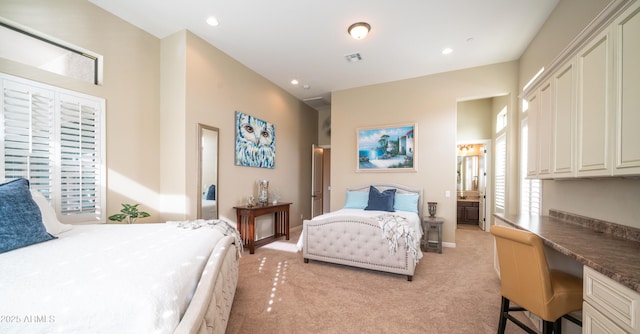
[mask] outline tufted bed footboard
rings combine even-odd
[[[303,225],[303,252],[304,262],[308,263],[309,259],[398,274],[407,275],[407,279],[411,281],[415,271],[416,259],[412,253],[405,251],[405,240],[399,240],[396,253],[390,251],[388,242],[382,235],[382,231],[377,221],[373,218],[353,216],[344,216],[312,220],[304,220]]]
[[[233,237],[228,236],[220,241],[210,256],[197,288],[187,309],[174,334],[210,334],[214,333],[219,334],[225,333],[236,289],[238,277],[238,256]]]

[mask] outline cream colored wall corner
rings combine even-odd
[[[317,126],[318,116],[316,111],[264,78],[191,33],[187,31],[184,35],[186,42],[186,84],[184,128],[184,146],[185,192],[188,218],[195,218],[197,189],[196,180],[196,123],[202,123],[219,128],[219,158],[218,207],[220,217],[235,222],[236,218],[233,206],[244,205],[248,196],[252,194],[257,195],[256,180],[267,179],[270,183],[270,191],[277,191],[281,196],[281,201],[291,202],[291,223],[293,227],[302,223],[301,217],[310,218],[311,148],[318,138]],[[235,111],[240,111],[274,124],[276,133],[276,160],[274,169],[237,166],[234,164],[235,144]],[[261,237],[270,232],[258,230],[257,234]]]
[[[380,182],[398,183],[423,188],[426,212],[426,201],[438,202],[437,215],[445,219],[443,230],[443,242],[455,243],[456,215],[456,133],[457,121],[456,110],[458,101],[505,95],[516,96],[517,82],[517,62],[504,63],[451,72],[334,92],[332,96],[332,127],[331,146],[332,150],[331,167],[332,188],[331,211],[343,207],[346,188]],[[414,173],[396,172],[356,172],[357,155],[356,142],[356,128],[413,122],[417,123],[417,161],[418,171]],[[510,99],[510,109],[515,108],[514,99]],[[450,192],[451,196],[445,197],[446,190]]]
[[[457,103],[457,142],[466,142],[481,139],[493,139],[492,124],[492,116],[491,109],[493,97],[488,98],[477,99],[466,101],[461,101]]]
[[[545,22],[520,58],[519,83],[520,89],[543,67],[551,63],[570,42],[610,3],[619,0],[560,0],[559,2]]]
[[[196,218],[197,211],[191,211],[191,198],[187,195],[189,190],[186,184],[187,174],[195,172],[188,170],[186,162],[187,134],[186,120],[187,114],[186,92],[187,82],[186,63],[187,59],[186,50],[186,31],[180,31],[161,40],[161,56],[160,135],[158,141],[160,149],[160,163],[158,167],[160,174],[160,202],[162,209],[162,221],[172,220],[177,221]],[[193,166],[197,160],[193,158]]]
[[[0,71],[13,75],[99,97],[106,98],[106,120],[107,214],[116,213],[121,209],[121,203],[140,203],[142,208],[153,215],[144,222],[160,221],[159,186],[159,87],[160,43],[158,39],[95,6],[87,1],[67,0],[21,0],[17,1],[0,1],[0,16],[50,36],[104,56],[104,79],[102,85],[98,86],[64,77],[0,58]]]

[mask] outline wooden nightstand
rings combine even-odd
[[[441,254],[442,252],[442,226],[444,222],[443,218],[437,217],[433,217],[425,216],[422,221],[422,225],[424,233],[423,237],[421,241],[422,250],[426,252],[432,251],[436,251]],[[437,234],[437,240],[429,239],[430,232]]]

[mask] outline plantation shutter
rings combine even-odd
[[[53,138],[54,93],[43,89],[9,81],[3,81],[3,115],[2,119],[3,129],[3,137],[4,178],[8,180],[22,177],[30,180],[31,187],[42,191],[45,196],[50,195],[52,183],[53,169],[52,170]]]
[[[100,106],[97,102],[75,96],[64,94],[60,94],[58,105],[60,112],[60,185],[60,210],[62,215],[92,215],[100,212],[99,197],[101,167],[100,136],[99,119]]]
[[[521,146],[520,153],[521,169],[520,173],[521,189],[521,195],[520,199],[521,203],[520,210],[520,214],[525,215],[539,215],[541,212],[541,181],[538,179],[527,179],[528,139],[528,118],[525,118],[521,123]]]
[[[496,156],[495,179],[495,208],[496,212],[500,213],[504,213],[505,209],[506,187],[506,134],[503,133],[496,138]]]
[[[62,222],[104,221],[103,213],[104,201],[104,182],[105,174],[103,161],[104,151],[104,99],[90,96],[6,75],[0,73],[0,85],[2,92],[0,103],[0,119],[2,126],[0,130],[0,178],[6,181],[22,177],[30,180],[31,188],[40,191],[51,203]]]

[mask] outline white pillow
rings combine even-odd
[[[53,235],[57,235],[67,231],[71,229],[73,225],[67,224],[62,224],[57,218],[56,214],[54,210],[50,205],[48,201],[39,191],[31,189],[32,198],[38,206],[41,212],[43,223],[46,228],[47,232]]]

